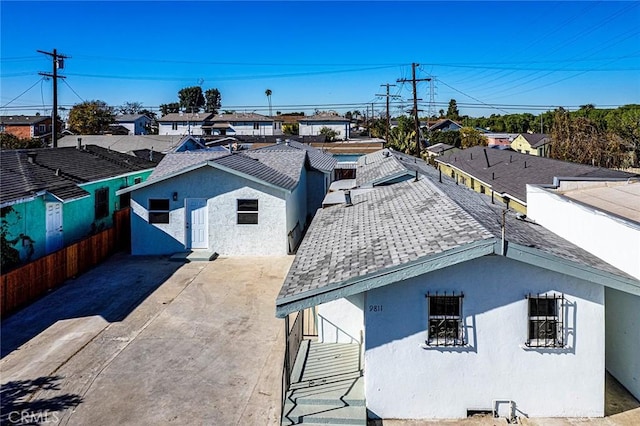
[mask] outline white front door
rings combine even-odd
[[[186,199],[186,226],[187,248],[197,249],[208,248],[208,228],[207,199]]]
[[[56,202],[47,202],[46,205],[46,252],[50,253],[63,247],[63,228],[62,203]]]

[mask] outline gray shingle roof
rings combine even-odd
[[[195,122],[202,122],[210,119],[213,115],[212,113],[201,112],[197,113],[171,113],[164,116],[155,121],[162,122],[184,122],[188,121]]]
[[[50,116],[34,116],[16,115],[11,116],[0,116],[0,124],[9,125],[32,125],[47,120],[51,118]]]
[[[326,113],[322,114],[318,114],[311,116],[304,116],[298,117],[298,122],[327,122],[331,121],[338,122],[350,122],[350,120],[342,116],[334,114],[329,114]]]
[[[343,288],[356,278],[380,274],[441,253],[483,242],[499,242],[501,238],[502,205],[492,205],[489,198],[455,182],[447,176],[439,176],[438,171],[424,162],[414,162],[421,175],[420,181],[410,180],[388,186],[381,186],[352,196],[353,206],[338,205],[319,210],[299,248],[276,302],[278,307],[325,292]],[[520,218],[511,210],[505,217],[506,240],[556,259],[567,261],[587,269],[592,268],[626,278],[633,278],[587,252],[538,225]]]
[[[29,150],[12,150],[2,151],[1,159],[0,200],[2,204],[13,202],[25,198],[31,197],[42,191],[48,191],[62,200],[68,200],[87,195],[87,192],[77,185],[80,184],[114,177],[129,173],[153,168],[155,164],[148,161],[124,154],[107,150],[96,146],[88,146],[81,150],[73,148],[52,148]],[[33,163],[28,162],[28,153],[36,155]]]
[[[526,203],[526,184],[553,184],[555,177],[570,177],[616,179],[624,179],[634,176],[634,174],[625,172],[556,160],[548,158],[514,152],[486,148],[481,146],[477,146],[437,158],[436,161],[455,167],[489,185],[498,193],[505,193]],[[489,168],[485,156],[485,151],[488,157]]]
[[[274,122],[273,118],[259,114],[253,113],[234,113],[230,114],[220,114],[213,117],[207,121],[216,122]]]
[[[384,182],[403,175],[408,175],[413,172],[408,166],[412,161],[417,159],[415,157],[407,156],[400,157],[398,152],[386,149],[367,154],[358,158],[356,172],[356,182],[358,187],[377,185]],[[399,161],[401,157],[404,161]]]
[[[537,148],[546,144],[550,142],[548,135],[544,134],[537,133],[533,134],[526,133],[522,133],[521,136],[529,143],[532,148]]]
[[[220,151],[199,151],[172,153],[166,155],[144,185],[148,185],[199,166],[203,166],[208,163],[214,165],[218,165],[252,177],[287,190],[291,190],[295,188],[300,180],[300,176],[306,160],[306,155],[304,151],[295,149],[288,151],[261,152],[262,150],[238,152],[231,154]]]
[[[119,115],[115,116],[115,121],[118,122],[134,122],[140,119],[141,118],[145,118],[149,120],[151,120],[149,117],[143,114],[122,114],[124,115]]]
[[[165,153],[177,147],[183,138],[183,135],[73,135],[63,137],[58,140],[58,147],[77,147],[77,138],[82,138],[82,145],[95,145],[112,150],[125,153],[129,153],[137,150],[148,149]]]
[[[269,151],[280,151],[296,149],[297,150],[302,150],[307,153],[309,164],[314,169],[324,172],[331,172],[335,168],[337,161],[332,155],[310,145],[291,140],[287,140],[287,142],[257,149],[262,152]]]

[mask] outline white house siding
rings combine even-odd
[[[287,255],[286,217],[285,192],[238,176],[206,166],[204,167],[132,192],[131,204],[132,208],[132,253],[138,255],[167,254],[184,251],[186,242],[185,229],[185,198],[207,198],[209,248],[221,255]],[[170,202],[170,224],[149,224],[147,207],[149,198],[168,198]],[[258,199],[259,219],[257,225],[237,225],[237,199],[251,199]],[[177,201],[172,200],[173,191],[178,193]]]
[[[232,129],[226,133],[229,135],[244,135],[265,136],[269,136],[274,134],[272,122],[258,122],[258,129],[254,129],[254,122],[232,122],[231,125]]]
[[[172,122],[158,122],[159,128],[158,135],[185,135],[189,134],[194,135],[203,135],[202,126],[201,128],[202,122],[191,122],[190,124],[186,121],[182,122],[178,122],[177,127],[174,131]]]
[[[529,218],[553,232],[604,260],[619,269],[639,279],[640,278],[640,226],[620,219],[588,206],[578,203],[567,198],[539,187],[527,185],[527,213]]]
[[[287,244],[287,248],[291,250],[295,249],[302,237],[302,232],[306,226],[307,206],[307,171],[303,166],[297,187],[287,196],[286,215],[286,232]]]
[[[493,400],[514,400],[518,415],[535,417],[580,416],[598,417],[604,415],[604,288],[598,285],[498,256],[486,256],[425,275],[369,291],[366,296],[365,313],[365,390],[368,409],[381,418],[466,418],[468,409],[491,410]],[[525,296],[529,293],[553,292],[564,293],[567,303],[565,320],[570,331],[567,349],[529,349],[524,346],[527,336],[527,303]],[[463,317],[469,344],[465,347],[425,348],[427,316],[426,293],[463,292]]]
[[[317,313],[318,341],[324,343],[359,343],[363,337],[364,325],[364,294],[359,294],[340,299],[334,301],[319,305],[317,309]]]
[[[337,123],[333,121],[322,122],[322,121],[305,122],[301,121],[299,124],[299,135],[304,136],[312,136],[319,135],[322,128],[326,127],[333,130],[337,133],[336,139],[345,140],[349,138],[349,123],[347,122]]]
[[[597,256],[640,280],[640,227],[628,221],[624,221],[588,206],[574,202],[567,198],[535,186],[527,185],[528,216],[546,228]],[[631,392],[636,398],[640,399],[640,333],[640,297],[607,288],[605,292],[606,296],[606,369]]]
[[[606,369],[623,384],[635,397],[640,399],[640,297],[609,288],[605,288],[606,316]]]

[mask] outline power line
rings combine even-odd
[[[42,80],[43,80],[43,77],[42,77],[31,86],[20,94],[14,98],[6,104],[1,107],[0,108],[0,109],[4,109],[13,102],[22,96],[34,87]]]

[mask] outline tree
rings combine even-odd
[[[282,125],[282,130],[284,134],[291,135],[298,135],[299,133],[299,123],[286,123]]]
[[[217,114],[221,106],[221,95],[218,89],[210,89],[206,90],[204,95],[205,99],[205,112],[210,113]]]
[[[444,109],[440,109],[439,112],[439,117],[437,118],[441,119],[445,118],[445,113]]]
[[[201,108],[205,106],[205,99],[202,90],[201,86],[192,86],[190,87],[186,87],[180,90],[178,93],[180,108],[187,112],[195,113],[199,112]]]
[[[327,141],[334,141],[335,137],[337,136],[337,132],[334,130],[328,127],[322,127],[319,132],[320,135],[324,135],[325,136]]]
[[[446,118],[448,118],[452,120],[459,120],[460,118],[459,111],[457,107],[457,103],[455,99],[451,99],[449,102],[448,109],[447,108]]]
[[[267,96],[269,108],[269,116],[272,116],[272,109],[271,100],[272,90],[268,89],[265,90],[265,95]]]
[[[118,107],[118,112],[121,114],[140,114],[142,113],[143,107],[141,103],[139,102],[125,102],[124,104]]]
[[[475,146],[482,145],[487,146],[488,142],[487,138],[478,130],[472,127],[462,127],[459,131],[461,139],[461,145],[463,149]]]
[[[172,102],[174,103],[162,104],[159,107],[161,112],[163,116],[172,113],[178,113],[180,109],[180,104],[177,102]]]
[[[109,125],[115,121],[113,108],[108,106],[104,101],[96,100],[91,101],[87,101],[74,105],[70,111],[68,121],[69,126],[72,131],[78,134],[99,134],[108,129]]]
[[[38,139],[31,138],[27,139],[20,138],[10,133],[0,132],[0,149],[4,150],[11,149],[23,149],[40,148],[44,147],[42,141]]]

